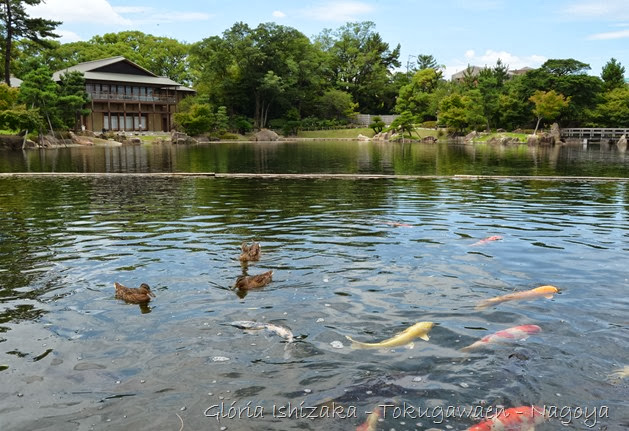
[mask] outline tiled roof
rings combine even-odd
[[[62,74],[73,71],[78,71],[83,73],[85,80],[120,82],[138,84],[146,84],[164,87],[177,87],[178,90],[185,91],[194,91],[166,77],[158,76],[125,58],[121,56],[85,62],[72,66],[68,67],[53,74],[53,80],[59,81]],[[146,73],[147,75],[124,74],[118,73],[94,71],[101,68],[119,62],[125,62],[133,66]]]

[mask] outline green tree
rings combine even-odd
[[[52,80],[52,73],[47,67],[41,67],[32,71],[25,76],[20,87],[19,97],[19,101],[30,108],[38,108],[40,114],[46,122],[52,134],[55,127],[61,124],[58,115],[57,107],[59,98],[59,89],[57,84]],[[41,127],[38,130],[41,134],[43,130]]]
[[[369,126],[376,134],[382,132],[382,131],[386,125],[380,116],[374,116]]]
[[[416,116],[419,121],[423,121],[427,118],[437,115],[432,102],[433,97],[432,94],[439,84],[439,73],[434,69],[428,68],[417,71],[413,76],[410,83],[401,88],[396,103],[396,111],[399,112],[409,111]]]
[[[357,113],[355,111],[359,105],[353,101],[351,94],[337,89],[329,89],[322,94],[318,99],[318,114],[321,118],[340,120],[348,120],[354,117]]]
[[[0,39],[2,42],[4,61],[4,80],[9,86],[11,71],[10,69],[12,57],[13,41],[20,38],[25,38],[41,45],[46,45],[48,42],[44,39],[58,37],[53,31],[61,23],[56,21],[30,17],[25,10],[25,6],[33,6],[41,3],[43,0],[0,0]]]
[[[200,103],[196,102],[180,108],[182,109],[174,115],[174,120],[177,128],[182,130],[189,135],[196,136],[208,133],[212,128],[214,121],[212,110],[210,105],[206,103]]]
[[[417,56],[417,67],[419,70],[430,69],[438,70],[440,68],[435,58],[431,55],[420,54],[418,55]]]
[[[62,123],[66,128],[78,130],[81,116],[88,115],[91,111],[84,107],[90,100],[85,88],[85,80],[83,74],[77,71],[72,71],[61,75],[59,85],[59,96],[57,101],[58,109],[58,113]]]
[[[605,65],[602,69],[601,77],[603,81],[602,89],[606,92],[614,89],[623,87],[626,85],[624,79],[625,69],[615,58],[611,58]]]
[[[415,129],[414,124],[416,120],[415,116],[409,111],[403,111],[391,124],[391,129],[397,129],[401,131],[402,137],[405,132],[408,132],[410,138],[412,138],[412,133]]]
[[[440,108],[438,117],[439,123],[444,124],[450,129],[457,132],[464,130],[467,125],[466,116],[465,103],[461,94],[455,93],[443,98],[440,103]]]
[[[537,118],[537,122],[534,133],[536,134],[542,118],[552,120],[556,118],[562,110],[569,105],[570,99],[552,90],[546,92],[538,90],[528,99],[536,105],[533,111]]]
[[[399,57],[400,45],[391,50],[389,46],[375,30],[375,23],[368,22],[348,23],[335,31],[326,29],[316,38],[316,44],[328,55],[328,65],[331,81],[337,89],[348,92],[359,105],[361,112],[368,113],[389,113],[393,107],[394,100],[386,97],[388,88],[393,76],[392,68],[400,66]]]
[[[32,130],[38,129],[41,124],[41,118],[37,109],[29,109],[23,104],[18,104],[18,89],[10,87],[3,82],[0,85],[0,129],[7,129],[15,131]]]
[[[602,103],[597,106],[595,112],[595,118],[598,125],[605,127],[626,127],[629,123],[629,86],[625,86],[612,89],[604,94]]]

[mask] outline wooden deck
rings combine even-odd
[[[567,138],[578,138],[592,140],[615,139],[619,139],[622,135],[629,136],[629,128],[565,128],[560,130],[561,136]]]

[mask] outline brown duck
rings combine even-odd
[[[249,261],[255,261],[259,260],[260,256],[260,244],[254,241],[250,245],[245,242],[243,242],[241,246],[242,252],[239,258],[239,260],[244,262]]]
[[[241,290],[247,290],[260,288],[266,285],[272,281],[272,275],[273,271],[272,270],[253,276],[239,276],[236,280],[234,288]]]
[[[122,285],[117,282],[114,283],[116,292],[115,295],[116,298],[121,299],[127,302],[137,304],[142,304],[150,302],[151,297],[155,297],[148,284],[142,283],[139,288],[129,288]]]

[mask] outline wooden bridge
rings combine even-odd
[[[597,141],[605,139],[619,139],[622,135],[629,136],[629,128],[565,128],[560,130],[561,137],[570,138],[579,138]]]

